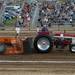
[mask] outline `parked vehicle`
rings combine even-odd
[[[3,18],[3,20],[9,20],[13,18],[11,17],[13,16],[9,15],[9,13],[4,13]]]

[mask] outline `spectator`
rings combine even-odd
[[[57,24],[62,25],[60,24],[64,25],[70,23],[70,24],[75,23],[75,3],[70,1],[66,1],[63,3],[61,3],[57,1],[45,1],[38,3],[39,2],[34,2],[30,4],[32,5],[30,5],[26,3],[24,7],[24,20],[27,13],[28,15],[28,17],[31,22],[32,20],[31,21],[33,14],[34,16],[33,11],[35,11],[35,10],[37,3],[39,4],[39,13],[38,17],[39,15],[38,22],[42,25],[40,26],[46,25],[50,27],[50,26],[54,24]],[[27,23],[27,20],[26,21]]]

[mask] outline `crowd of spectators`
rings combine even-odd
[[[39,17],[38,21],[40,22],[41,26],[45,24],[49,26],[53,25],[53,24],[57,25],[55,24],[60,25],[66,25],[71,24],[73,26],[75,22],[75,3],[73,2],[66,2],[62,3],[58,2],[53,1],[55,2],[51,1],[46,1],[42,3],[40,9],[39,13]]]
[[[3,4],[3,2],[0,2],[0,10],[2,8]]]
[[[49,26],[54,25],[72,25],[72,27],[75,23],[75,3],[73,2],[67,1],[63,3],[61,3],[57,1],[45,1],[41,2],[38,2],[34,3],[35,4],[32,3],[31,5],[25,4],[24,8],[25,7],[24,9],[26,10],[23,10],[25,15],[24,16],[26,15],[29,19],[29,20],[33,21],[31,19],[33,18],[31,17],[35,14],[31,14],[33,13],[34,10],[35,12],[36,4],[38,3],[39,5],[39,12],[38,10],[39,14],[38,17],[39,15],[38,21],[41,26],[45,25]]]
[[[30,19],[31,21],[30,12],[31,12],[31,8],[30,4],[29,4],[26,2],[25,1],[22,11],[23,24],[25,26],[29,25]]]

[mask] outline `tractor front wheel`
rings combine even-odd
[[[72,44],[69,46],[70,52],[75,53],[75,44]]]

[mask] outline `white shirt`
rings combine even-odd
[[[18,27],[16,27],[16,31],[19,35],[20,31],[20,28]]]

